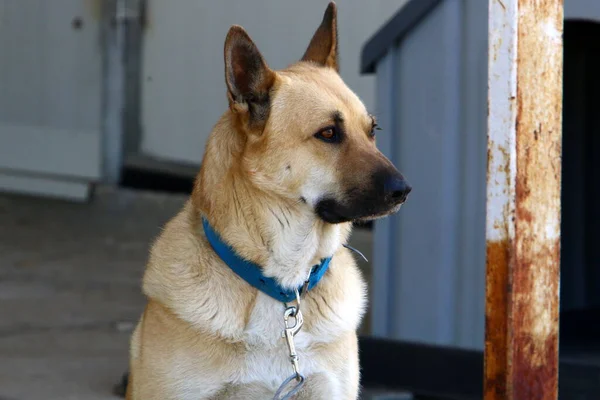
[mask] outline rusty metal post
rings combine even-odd
[[[561,149],[562,100],[563,28],[563,0],[489,0],[489,91],[487,197],[487,228],[486,317],[484,399],[489,400],[557,400],[558,356]]]

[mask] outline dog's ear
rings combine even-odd
[[[338,57],[337,17],[337,10],[335,2],[330,2],[324,14],[323,20],[314,35],[301,61],[308,61],[316,63],[320,65],[332,68],[339,72]]]
[[[234,112],[247,111],[248,115],[248,122],[252,128],[257,128],[265,124],[269,114],[270,103],[269,92],[275,81],[275,73],[268,67],[256,46],[242,27],[234,25],[230,29],[227,35],[224,48],[225,76],[228,92],[230,107]]]

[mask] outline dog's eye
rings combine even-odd
[[[322,138],[330,140],[334,138],[335,134],[335,133],[333,128],[329,128],[325,130],[320,132],[320,135]]]
[[[376,130],[381,130],[382,128],[375,122],[373,122],[371,130],[369,134],[370,137],[373,138],[376,136]]]
[[[375,130],[377,129],[378,125],[375,123],[374,123],[369,134],[370,137],[373,138],[376,136]]]
[[[315,137],[323,141],[331,143],[340,141],[340,136],[336,127],[328,127],[321,130],[315,134]]]

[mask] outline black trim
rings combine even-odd
[[[478,351],[413,343],[368,337],[359,337],[359,346],[361,369],[361,384],[365,387],[384,387],[388,390],[409,391],[416,395],[458,400],[481,399],[483,390],[483,353]],[[561,348],[559,372],[559,399],[595,400],[600,392],[600,363],[591,361],[588,352],[584,352],[587,356],[577,358],[577,353]]]
[[[428,14],[432,10],[444,0],[409,0],[388,22],[371,37],[363,47],[361,54],[361,73],[365,74],[370,73],[374,73],[376,64],[386,53],[389,49],[404,36]]]
[[[163,170],[154,170],[142,168],[130,167],[126,166],[122,171],[119,186],[133,189],[155,191],[171,193],[191,194],[194,183],[194,178],[187,175],[178,174]]]
[[[483,384],[483,359],[482,352],[384,339],[369,337],[359,337],[359,348],[361,372],[361,384],[365,387],[383,387],[389,390],[398,390],[411,392],[416,395],[422,395],[452,399],[481,399]]]

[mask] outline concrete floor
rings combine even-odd
[[[99,400],[118,399],[112,393],[112,388],[126,370],[129,335],[142,310],[144,299],[140,291],[140,282],[150,242],[158,233],[162,225],[177,212],[185,200],[184,196],[105,188],[98,188],[90,204],[76,204],[54,200],[4,195],[0,196],[0,400]],[[356,230],[351,243],[370,257],[371,232]],[[361,263],[366,275],[371,276],[367,264]]]

